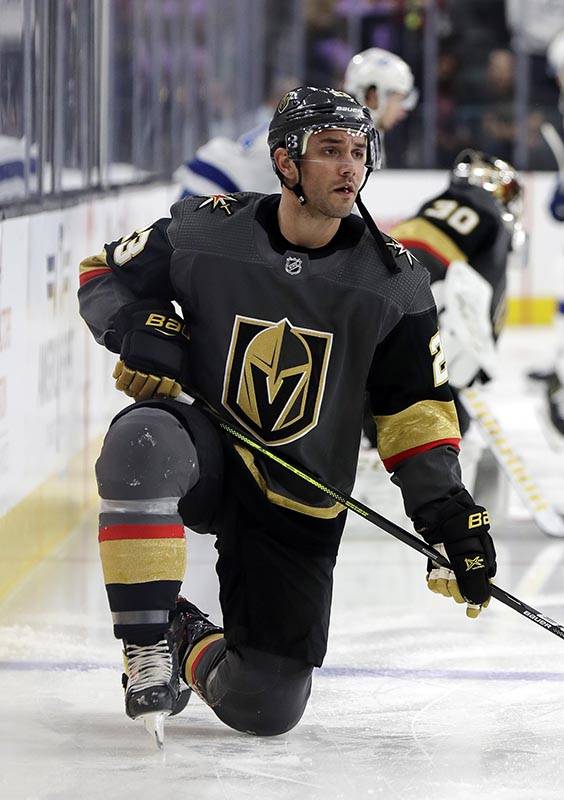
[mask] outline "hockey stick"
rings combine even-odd
[[[208,407],[209,412],[213,415],[222,430],[251,449],[270,459],[317,488],[344,506],[401,541],[410,547],[443,567],[451,568],[448,560],[435,549],[419,538],[357,500],[328,484],[301,468],[285,460],[248,435],[224,420],[212,409]],[[555,635],[564,639],[564,627],[494,584],[491,584],[491,596]],[[177,400],[187,403],[193,402],[182,392]]]
[[[472,419],[476,422],[481,434],[497,461],[541,531],[548,536],[560,538],[564,537],[564,522],[558,513],[548,501],[525,465],[510,444],[500,425],[490,410],[481,393],[472,387],[459,392],[459,397],[464,407]]]

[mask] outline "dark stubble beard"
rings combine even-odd
[[[333,219],[343,219],[349,216],[352,210],[352,208],[356,199],[356,192],[354,195],[354,199],[351,199],[350,204],[347,208],[341,206],[340,210],[337,205],[329,202],[323,198],[320,200],[315,202],[316,207],[326,216]]]

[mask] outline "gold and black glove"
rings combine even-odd
[[[154,397],[161,398],[176,398],[182,390],[181,384],[171,378],[159,376],[129,369],[121,359],[116,364],[111,376],[116,379],[115,387],[119,390],[138,401],[150,399]]]
[[[490,598],[490,582],[496,572],[496,556],[493,541],[489,533],[489,517],[485,508],[475,505],[470,495],[466,491],[462,491],[444,504],[431,525],[420,518],[415,520],[416,530],[423,535],[426,541],[436,547],[450,562],[452,569],[443,568],[429,559],[427,569],[427,583],[430,590],[448,597],[452,597],[457,603],[467,603],[466,615],[471,618],[476,618],[482,609],[488,606]]]
[[[155,397],[177,397],[186,378],[188,335],[184,320],[175,313],[172,304],[161,301],[142,300],[123,307],[113,320],[112,349],[119,350],[120,356],[113,373],[117,388],[136,400],[145,400]]]

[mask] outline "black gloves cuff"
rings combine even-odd
[[[140,371],[149,374],[153,374],[178,379],[182,384],[183,371],[185,356],[185,345],[175,340],[166,340],[158,339],[153,335],[138,330],[134,330],[125,334],[123,339],[120,357],[129,369]]]
[[[146,311],[146,316],[152,312],[161,314],[168,317],[175,317],[176,315],[172,303],[161,299],[154,298],[150,298],[133,302],[120,308],[114,317],[111,324],[112,332],[112,344],[117,344],[119,348],[115,351],[120,353],[124,335],[128,332],[137,327],[142,327],[144,323],[140,321]]]
[[[121,359],[130,370],[172,378],[185,385],[187,381],[187,344],[189,338],[184,320],[175,313],[172,303],[166,301],[146,299],[129,304],[120,309],[113,321],[113,343],[119,342],[119,350]]]
[[[425,507],[418,510],[417,514],[413,519],[414,526],[417,532],[421,534],[426,541],[430,544],[434,544],[444,542],[442,531],[443,524],[463,512],[475,507],[474,499],[470,495],[464,488],[438,506],[434,503],[431,507]]]

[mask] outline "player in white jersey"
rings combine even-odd
[[[546,408],[548,413],[549,430],[551,434],[551,441],[555,440],[559,446],[564,446],[564,344],[560,344],[554,368],[547,372],[535,371],[529,373],[530,378],[545,381]],[[564,143],[561,136],[551,123],[544,123],[540,130],[553,153],[557,164],[558,170],[556,181],[549,205],[552,217],[558,222],[564,222]],[[554,37],[547,50],[547,61],[560,87],[559,108],[564,121],[564,28]]]
[[[215,137],[198,149],[194,158],[188,160],[176,170],[174,177],[181,187],[181,197],[254,191],[268,194],[278,191],[276,176],[273,175],[267,143],[268,122],[258,125],[234,141],[226,137]],[[418,93],[414,86],[413,74],[407,63],[397,55],[379,48],[370,48],[354,56],[347,67],[344,79],[344,89],[361,103],[369,108],[380,137],[402,120],[417,103]]]
[[[554,154],[558,168],[557,180],[553,196],[551,200],[550,209],[553,217],[560,222],[564,222],[564,144],[553,126],[543,126],[543,133]],[[547,59],[560,88],[559,108],[564,121],[564,29],[552,41],[547,51]]]

